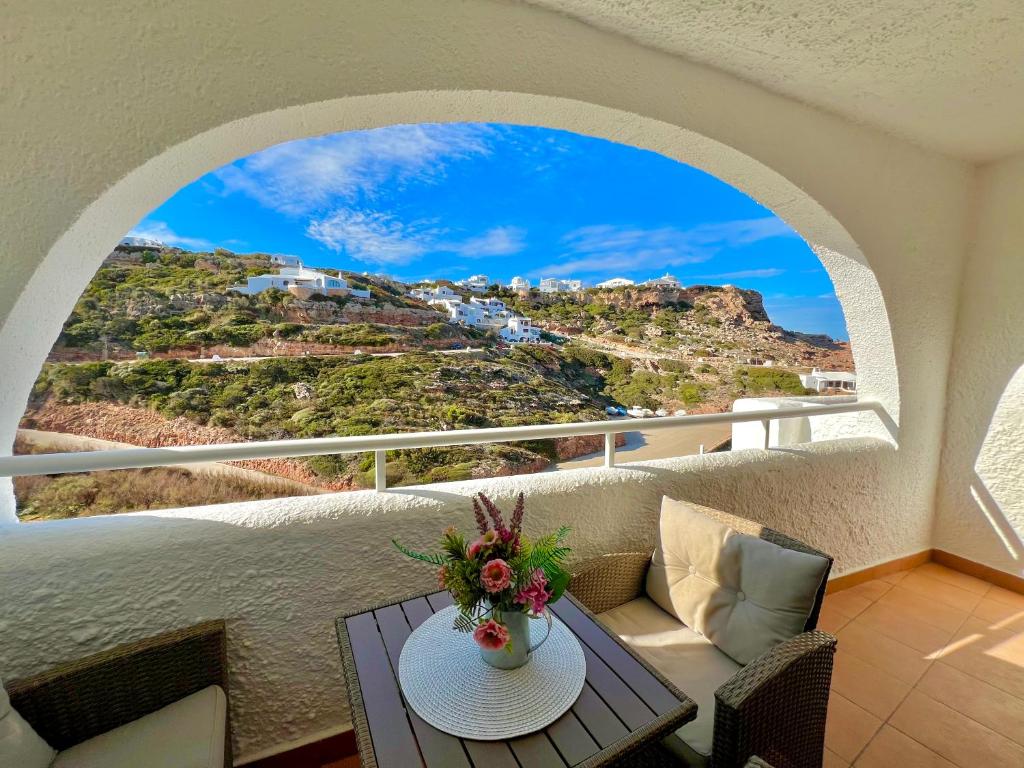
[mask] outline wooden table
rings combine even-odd
[[[570,710],[543,731],[505,741],[490,742],[460,739],[429,726],[405,704],[397,678],[400,653],[411,632],[435,612],[453,604],[448,592],[436,592],[338,618],[337,627],[354,728],[363,768],[459,767],[518,768],[630,764],[629,756],[646,761],[645,749],[696,717],[697,705],[624,645],[568,594],[551,608],[579,639],[586,658],[586,681],[579,697]]]

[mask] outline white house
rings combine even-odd
[[[857,378],[855,373],[834,371],[822,371],[817,368],[813,368],[810,374],[798,374],[804,387],[821,392],[828,390],[856,391]]]
[[[246,284],[232,286],[228,289],[248,295],[255,295],[272,288],[284,291],[305,289],[315,293],[324,294],[350,292],[349,285],[344,278],[336,277],[314,270],[304,268],[301,265],[297,267],[285,267],[279,270],[278,274],[266,274],[248,277]],[[360,291],[368,295],[367,291]]]
[[[461,301],[459,294],[447,286],[430,286],[412,289],[409,293],[410,296],[421,300],[430,303],[434,301],[450,301],[454,300]]]
[[[288,267],[301,267],[301,261],[298,256],[285,254],[272,254],[270,257],[271,263],[281,266]]]
[[[450,322],[477,327],[484,325],[486,310],[482,307],[476,304],[455,301],[433,300],[430,304],[443,304],[448,309]]]
[[[634,281],[626,278],[617,277],[598,283],[597,288],[608,289],[631,286],[635,284]]]
[[[505,327],[499,332],[502,339],[508,342],[515,343],[537,343],[540,339],[540,329],[534,326],[529,318],[522,316],[516,315],[509,318]]]
[[[471,297],[470,302],[481,306],[488,311],[493,312],[498,312],[506,310],[506,304],[502,301],[494,297],[485,297],[481,298],[475,297]]]
[[[478,274],[462,280],[456,281],[455,284],[459,286],[475,292],[485,292],[489,283],[487,275]]]
[[[527,291],[530,289],[531,285],[530,281],[520,276],[514,276],[511,280],[507,287],[512,290],[519,291]]]
[[[164,243],[158,240],[150,238],[135,236],[126,236],[119,241],[119,245],[131,247],[139,247],[160,248],[167,247]]]
[[[541,292],[547,293],[568,292],[577,292],[583,290],[583,284],[581,280],[564,279],[554,278],[543,278],[539,285]]]
[[[643,285],[653,287],[658,287],[681,288],[683,287],[679,280],[675,277],[667,273],[660,278],[653,278],[644,282]]]

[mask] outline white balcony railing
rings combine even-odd
[[[605,467],[615,467],[615,435],[622,433],[728,423],[763,422],[767,449],[770,421],[873,411],[881,415],[883,407],[875,400],[862,400],[810,405],[797,411],[768,409],[721,413],[529,426],[304,439],[150,448],[140,448],[0,457],[0,477],[28,476],[167,466],[178,464],[370,452],[375,454],[375,487],[378,492],[386,489],[386,451],[391,450],[507,442],[603,434],[605,438]]]

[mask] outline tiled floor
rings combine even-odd
[[[919,567],[829,595],[825,600],[819,627],[839,636],[826,737],[826,768],[952,768],[1001,767],[1024,768],[1024,596],[930,562]]]

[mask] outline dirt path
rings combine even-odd
[[[731,437],[731,424],[717,425],[713,424],[699,426],[626,433],[626,445],[616,450],[616,461],[620,463],[633,462],[677,457],[699,453],[701,444],[707,453]],[[557,463],[552,466],[549,470],[576,469],[603,465],[604,452],[596,453]]]
[[[303,494],[325,494],[331,491],[267,473],[219,462],[187,462],[168,466],[186,470],[196,475],[226,477],[269,486]],[[137,445],[66,433],[45,431],[32,429],[18,429],[17,436],[34,446],[47,452],[109,450],[139,448]]]

